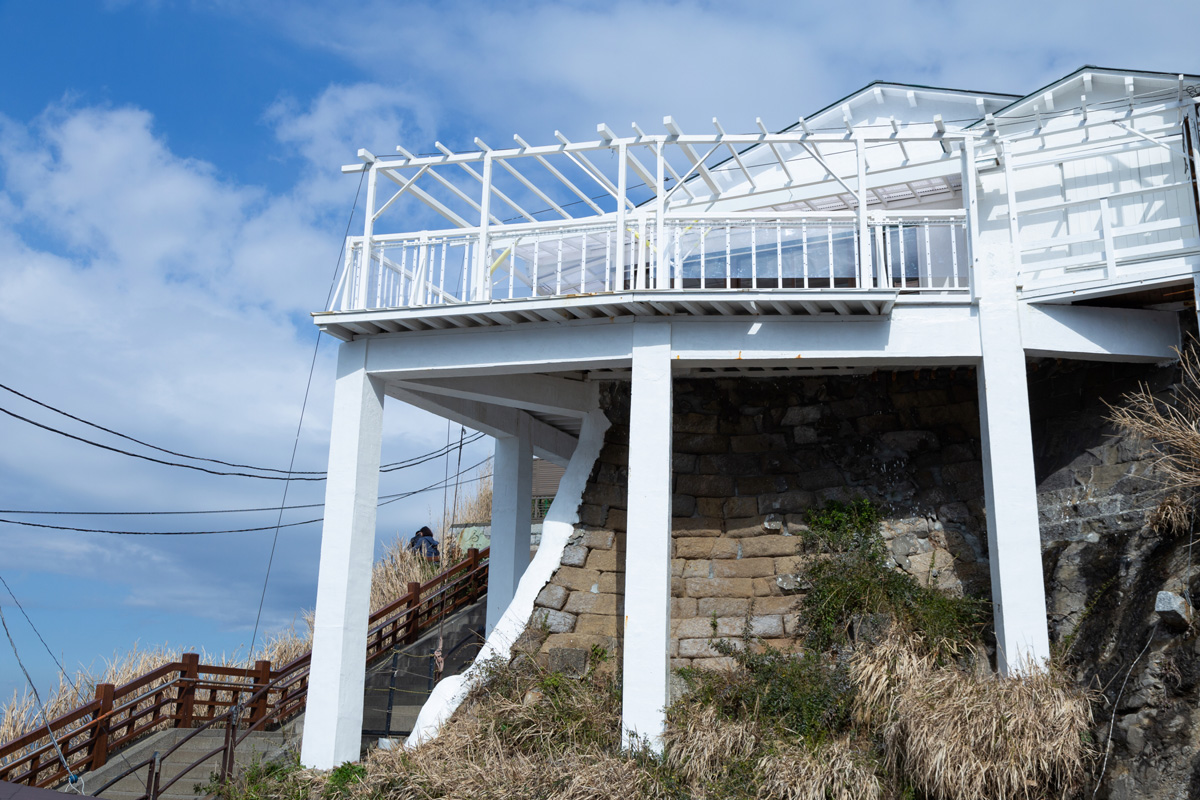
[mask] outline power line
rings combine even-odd
[[[4,384],[0,384],[1,389],[60,415],[94,428],[159,452],[182,458],[218,464],[234,468],[289,474],[290,471],[229,462],[218,459],[196,456],[163,448],[90,421],[77,416],[23,393]],[[326,473],[316,471],[297,473],[311,475],[322,475]]]
[[[86,533],[138,536],[181,536],[214,535],[257,532],[276,529],[276,525],[261,526],[238,529],[183,531],[138,531],[86,528],[46,524],[0,517],[0,523],[23,527]],[[438,481],[433,484],[416,490],[382,496],[377,506],[381,507],[425,492],[443,489],[443,481]],[[323,521],[324,517],[279,525],[280,528],[296,527]],[[457,478],[481,466],[491,460],[491,455],[451,477]],[[465,484],[479,481],[483,478],[475,478],[460,482]]]
[[[98,448],[163,465],[184,468],[219,476],[232,476],[254,478],[266,480],[281,480],[324,481],[325,477],[296,477],[287,475],[271,476],[240,472],[229,472],[213,470],[199,466],[168,461],[120,449],[87,439],[35,421],[0,406],[0,412],[31,425]]]

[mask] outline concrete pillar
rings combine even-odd
[[[661,751],[669,684],[669,652],[672,464],[672,391],[670,326],[642,322],[635,327],[632,360],[632,392],[630,412],[627,531],[625,570],[622,715],[623,742],[628,748],[644,740],[656,751]]]
[[[489,636],[512,601],[521,578],[529,564],[532,509],[532,448],[528,417],[522,414],[517,436],[497,437],[495,445],[491,531],[486,620],[486,632]]]
[[[1016,270],[1013,251],[1008,245],[980,247],[975,279],[978,302],[982,354],[978,382],[992,594],[999,668],[1005,675],[1043,666],[1050,656],[1025,358],[1015,288]]]
[[[362,724],[367,630],[378,493],[384,394],[381,383],[366,373],[366,340],[343,343],[339,350],[333,408],[310,676],[300,761],[307,767],[329,769],[359,758]]]

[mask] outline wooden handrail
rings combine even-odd
[[[7,743],[0,744],[0,780],[45,788],[55,786],[67,777],[47,730],[52,731],[73,772],[80,773],[103,766],[115,750],[164,725],[194,729],[185,740],[225,719],[233,727],[247,727],[246,733],[280,722],[304,709],[311,650],[275,670],[269,661],[258,661],[252,669],[200,663],[198,653],[184,653],[180,660],[164,664],[120,686],[98,684],[94,699]],[[486,591],[488,550],[469,550],[467,557],[425,582],[410,584],[408,592],[370,615],[366,656],[369,664],[397,646],[415,640],[420,633],[481,596]],[[229,759],[241,738],[234,735],[227,745]],[[120,778],[150,764],[146,760],[128,769]]]

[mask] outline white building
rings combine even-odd
[[[385,396],[455,420],[497,438],[487,652],[505,651],[556,564],[606,424],[597,409],[595,378],[631,381],[623,693],[625,729],[654,738],[662,731],[668,683],[672,377],[716,369],[797,371],[965,365],[977,367],[992,593],[1002,671],[1037,663],[1049,656],[1026,379],[1028,357],[1158,362],[1176,357],[1181,299],[1192,301],[1199,259],[1197,78],[1086,67],[1024,97],[876,82],[775,134],[761,123],[684,132],[668,116],[660,127],[615,131],[601,124],[593,141],[493,147],[431,155],[359,153],[367,197],[365,231],[350,240],[339,292],[315,323],[344,342],[340,347],[303,762],[325,769],[358,757],[369,579],[375,527],[382,408]],[[532,453],[568,466],[541,548],[528,565]],[[449,229],[421,231],[430,208],[449,220]]]

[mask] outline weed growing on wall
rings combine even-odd
[[[803,619],[808,628],[808,645],[821,651],[846,642],[852,619],[862,615],[885,615],[903,628],[920,634],[934,646],[966,642],[978,636],[986,622],[987,604],[973,598],[956,598],[934,588],[923,586],[911,576],[890,568],[886,562],[885,544],[879,529],[880,517],[878,510],[866,499],[845,504],[834,502],[807,515],[806,550],[826,556],[815,559],[804,576],[811,586],[802,603]]]

